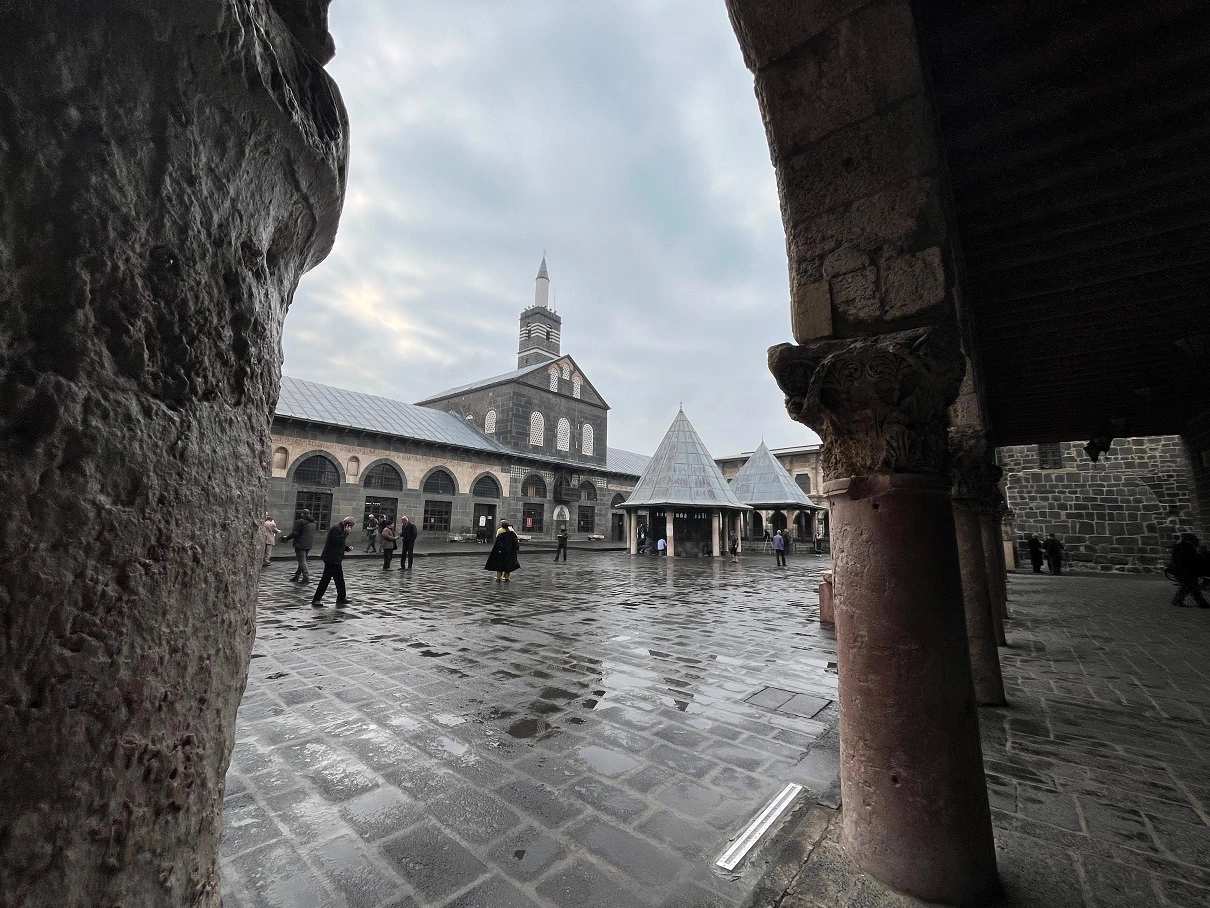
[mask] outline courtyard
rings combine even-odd
[[[775,831],[733,873],[715,872],[712,864],[732,839],[788,781],[809,789],[799,801],[835,803],[836,658],[833,633],[819,627],[814,589],[828,560],[815,555],[791,556],[788,568],[776,568],[770,555],[709,559],[671,559],[573,551],[571,562],[553,564],[549,552],[522,553],[522,568],[507,585],[481,569],[483,556],[419,558],[412,573],[383,572],[378,558],[347,561],[349,607],[312,609],[312,586],[291,585],[289,562],[277,562],[261,576],[257,637],[227,785],[222,848],[225,903],[229,906],[628,906],[632,905],[737,906],[751,900],[783,838]]]

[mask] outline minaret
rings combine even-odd
[[[520,332],[518,352],[518,369],[555,359],[560,355],[561,317],[549,308],[549,292],[550,282],[544,254],[535,282],[535,298],[533,306],[522,312],[520,319]]]

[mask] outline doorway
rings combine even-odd
[[[481,542],[490,542],[494,538],[496,527],[496,519],[497,505],[485,503],[474,503],[474,524],[477,540]]]

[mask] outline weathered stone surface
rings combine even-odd
[[[348,124],[336,89],[309,50],[326,48],[321,1],[205,0],[191,3],[118,1],[100,4],[6,4],[7,49],[0,64],[0,494],[9,512],[0,555],[9,568],[0,584],[0,623],[5,628],[0,694],[0,905],[219,905],[216,856],[224,778],[252,640],[257,553],[252,534],[265,489],[269,415],[277,394],[282,322],[300,274],[321,261],[333,242],[343,190]]]

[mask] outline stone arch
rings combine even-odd
[[[445,495],[458,495],[458,489],[457,480],[452,470],[444,466],[438,466],[432,468],[424,474],[419,485],[420,490],[426,494]],[[438,482],[443,486],[447,484],[441,480],[440,474],[444,474],[449,486],[452,486],[452,491],[436,491]],[[431,482],[434,487],[430,488]]]
[[[557,392],[558,391],[559,371],[556,366],[553,365],[548,368],[549,384],[549,390]]]
[[[786,514],[781,510],[775,510],[770,515],[768,519],[769,527],[771,531],[778,531],[787,528],[789,522]]]
[[[529,442],[531,445],[544,446],[544,418],[542,413],[535,411],[530,414],[530,431]]]
[[[359,457],[355,456],[350,456],[346,461],[346,476],[350,482],[354,481],[359,477],[361,469],[361,462]]]
[[[369,463],[362,472],[362,484],[367,488],[389,491],[402,491],[407,489],[406,475],[399,465],[389,458],[380,458]],[[388,471],[379,468],[388,468],[395,473],[398,479],[398,486],[391,484],[380,485],[371,483],[380,481],[379,477]]]
[[[286,477],[297,484],[306,485],[325,485],[325,487],[332,487],[346,483],[346,476],[343,468],[338,459],[328,451],[321,449],[312,449],[298,456],[290,467]],[[302,481],[297,476],[299,468],[307,464],[315,456],[321,457],[328,461],[336,472],[338,481],[332,486],[326,486],[325,484]]]
[[[287,469],[289,464],[289,452],[287,448],[280,445],[274,448],[272,456],[272,469],[275,474],[283,475]]]
[[[535,473],[530,473],[524,478],[521,484],[522,498],[546,499],[548,495],[547,485],[543,477]]]
[[[591,480],[583,480],[579,486],[579,500],[584,501],[597,501],[597,487]]]
[[[593,426],[589,423],[585,422],[582,427],[581,453],[587,455],[593,455],[595,443]]]
[[[501,485],[497,476],[490,472],[485,471],[477,476],[471,484],[471,493],[473,497],[498,499],[503,497]]]
[[[580,399],[582,394],[582,378],[578,373],[572,376],[572,396],[576,399]]]
[[[610,507],[614,510],[620,509],[627,498],[619,493],[614,495],[611,501]]]
[[[489,435],[495,433],[496,428],[497,415],[495,409],[489,409],[485,415],[484,424],[484,433]]]
[[[562,451],[570,451],[571,424],[567,418],[560,418],[557,424],[556,449]]]

